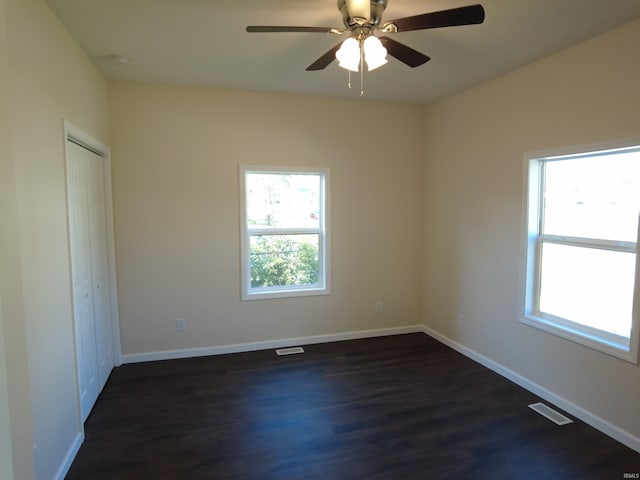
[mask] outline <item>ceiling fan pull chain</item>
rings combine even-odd
[[[348,88],[350,89],[352,88],[351,83],[351,72],[350,70],[346,70],[348,71]]]
[[[360,41],[360,81],[361,85],[360,92],[360,97],[363,97],[364,93],[363,81],[364,77],[364,52],[363,43],[364,42]]]

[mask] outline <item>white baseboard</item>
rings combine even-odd
[[[331,342],[411,333],[423,332],[423,325],[410,325],[410,326],[365,330],[347,332],[341,333],[320,335],[255,342],[199,348],[149,352],[123,355],[122,360],[125,364],[151,361],[175,359],[253,351]]]
[[[62,463],[58,469],[58,470],[53,478],[56,480],[64,480],[84,440],[84,435],[82,432],[78,432],[67,453],[64,458]]]
[[[423,332],[428,335],[495,372],[562,409],[605,434],[634,450],[640,453],[640,438],[609,422],[539,385],[531,381],[519,374],[492,360],[478,353],[426,326],[423,326]]]

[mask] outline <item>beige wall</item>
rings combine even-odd
[[[2,451],[1,462],[4,468],[10,470],[0,472],[8,478],[12,478],[12,473],[20,474],[21,478],[30,479],[35,477],[33,449],[32,422],[30,404],[28,362],[26,346],[26,333],[24,319],[18,224],[14,161],[11,137],[9,75],[7,52],[6,1],[0,0],[0,217],[2,224],[0,231],[0,296],[2,300],[0,307],[0,330],[2,330],[2,345],[0,345],[0,375],[7,390],[2,401],[3,407],[0,411],[2,429]]]
[[[425,324],[439,333],[496,362],[640,439],[640,367],[589,349],[518,323],[519,313],[523,176],[523,152],[612,140],[640,135],[640,20],[613,31],[429,107],[426,126],[425,241],[423,302]],[[466,317],[462,328],[457,320],[460,313]]]
[[[4,322],[2,312],[2,299],[0,295],[0,478],[13,479],[13,451],[11,433],[11,412],[9,406],[8,386],[7,377],[7,359],[5,350]]]
[[[421,285],[423,141],[424,111],[421,107],[223,90],[112,83],[109,91],[116,249],[121,326],[124,355],[194,348],[420,324]],[[331,171],[331,296],[240,302],[239,257],[238,164],[252,164],[329,167]],[[178,334],[175,330],[176,318],[186,318],[186,333]],[[375,302],[384,302],[384,313],[375,314]]]
[[[1,224],[0,233],[0,478],[7,479],[13,479],[13,443],[11,424],[11,414],[16,412],[16,408],[12,408],[9,404],[9,362],[13,360],[6,339],[5,331],[10,326],[5,327],[5,318],[10,318],[5,312],[7,302],[3,302],[3,297],[11,288],[9,284],[17,281],[10,276],[7,252],[17,245],[17,238],[7,233],[15,227],[15,189],[13,185],[13,165],[10,146],[9,123],[7,112],[9,99],[7,83],[8,69],[7,62],[5,16],[5,0],[0,0],[0,220]]]
[[[79,410],[77,401],[66,208],[64,143],[62,122],[65,118],[99,139],[107,140],[107,86],[86,56],[42,0],[4,0],[6,7],[6,29],[8,65],[9,126],[3,127],[4,135],[10,135],[11,153],[2,176],[3,208],[5,195],[10,200],[2,221],[10,251],[5,252],[8,270],[3,270],[2,300],[11,422],[14,474],[18,479],[39,478],[53,478],[69,455],[80,434]]]

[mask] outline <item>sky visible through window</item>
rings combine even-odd
[[[542,234],[549,235],[633,243],[637,241],[640,206],[640,151],[573,159],[546,161],[545,166],[544,206]],[[541,311],[609,332],[629,337],[635,275],[635,253],[544,243],[542,251],[540,305]]]
[[[248,204],[247,213],[248,226],[263,228],[273,227],[284,228],[315,228],[319,227],[320,189],[320,179],[319,175],[267,173],[252,173],[247,176],[247,200]]]

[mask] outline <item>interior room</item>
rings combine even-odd
[[[100,157],[104,223],[104,268],[108,332],[103,334],[109,358],[98,383],[109,388],[108,374],[130,366],[204,359],[245,352],[274,355],[273,349],[302,346],[319,353],[332,342],[405,338],[451,349],[500,378],[506,379],[630,450],[638,468],[618,475],[640,473],[640,379],[637,354],[640,307],[637,282],[627,356],[618,356],[526,323],[527,162],[576,149],[640,144],[640,4],[635,0],[569,0],[483,1],[482,19],[471,24],[409,32],[375,31],[415,49],[408,57],[422,63],[412,68],[403,60],[406,50],[387,40],[388,64],[366,71],[363,46],[358,72],[344,70],[333,58],[339,42],[363,28],[361,24],[340,33],[246,31],[246,26],[301,25],[344,28],[342,15],[334,0],[215,1],[211,0],[0,0],[0,253],[0,479],[64,479],[85,441],[85,422],[93,404],[85,404],[74,241],[71,142]],[[265,172],[277,167],[285,172],[326,171],[326,235],[321,293],[286,296],[276,288],[262,298],[247,279],[244,256],[251,235],[240,194],[245,171]],[[470,5],[461,0],[388,0],[383,21]],[[328,64],[317,72],[304,70],[322,57]]]

